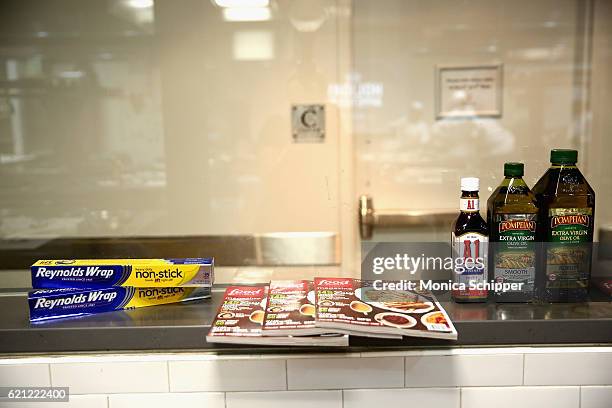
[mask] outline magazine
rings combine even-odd
[[[230,343],[241,344],[303,346],[348,346],[348,336],[278,336],[273,337],[263,336],[262,329],[267,301],[267,296],[269,288],[266,284],[255,286],[231,286],[226,289],[223,300],[206,338],[209,343]]]
[[[430,291],[382,290],[371,281],[347,278],[316,278],[314,282],[315,288],[316,305],[315,326],[321,328],[354,335],[378,337],[389,336],[404,336],[423,337],[456,340],[457,332],[449,316]]]
[[[298,336],[325,334],[330,332],[323,329],[315,327],[315,311],[314,286],[312,281],[304,280],[298,280],[294,281],[274,281],[270,282],[267,305],[263,325],[263,336],[285,336],[289,335]]]

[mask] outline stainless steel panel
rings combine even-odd
[[[258,265],[338,265],[340,262],[340,250],[339,246],[340,242],[338,235],[332,232],[286,232],[282,233],[273,233],[257,235],[255,238],[256,250],[256,259]]]
[[[458,214],[455,212],[447,212],[432,210],[412,210],[390,209],[375,210],[372,198],[366,195],[362,195],[359,199],[359,213],[360,233],[361,239],[369,239],[372,237],[374,228],[408,228],[434,226],[449,225]]]
[[[29,268],[32,263],[39,259],[131,258],[192,257],[214,256],[216,266],[296,266],[319,265],[339,265],[341,261],[339,235],[334,232],[278,232],[274,233],[239,235],[144,237],[82,238],[65,238],[51,239],[41,244],[39,239],[35,246],[27,240],[8,240],[0,241],[0,269],[14,269]]]

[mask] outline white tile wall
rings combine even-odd
[[[34,402],[26,403],[28,402],[12,403],[0,403],[0,407],[5,408],[107,408],[107,396],[103,395],[79,395],[77,396],[71,396],[69,402]]]
[[[12,364],[8,365],[0,365],[0,386],[50,386],[49,365],[47,364]]]
[[[612,407],[612,386],[587,386],[585,387],[581,387],[581,403],[580,408],[608,408]]]
[[[418,406],[430,408],[458,408],[460,405],[460,393],[459,388],[415,388],[413,389],[388,389],[366,390],[348,390],[344,391],[344,408],[361,408],[384,407],[397,407]]]
[[[252,392],[230,393],[226,393],[226,408],[254,408],[258,407],[275,408],[342,408],[342,391],[286,391],[284,392]]]
[[[523,373],[523,354],[509,354],[507,355],[458,355],[436,356],[416,356],[406,357],[405,383],[407,387],[454,386],[486,386],[521,385]]]
[[[118,394],[109,396],[109,408],[132,408],[136,407],[159,408],[167,408],[171,407],[184,408],[225,408],[225,397],[223,393],[169,393],[167,394]]]
[[[461,391],[461,408],[549,408],[579,408],[579,387],[479,387],[477,388],[463,388]]]
[[[378,388],[385,388],[404,387],[404,360],[400,357],[387,357],[383,358],[341,358],[291,359],[287,360],[288,389],[293,390],[324,389]]]
[[[286,390],[287,385],[286,376],[285,360],[281,359],[268,360],[262,359],[252,359],[238,360],[183,361],[173,361],[169,362],[170,380],[170,388],[172,392],[209,391],[263,391]]]
[[[100,362],[98,363],[77,363],[51,364],[51,376],[53,386],[70,386],[70,394],[112,393],[133,392],[168,392],[168,374],[166,362]]]
[[[500,349],[429,350],[390,354],[323,354],[289,355],[211,356],[204,354],[124,355],[36,357],[21,359],[0,359],[0,386],[13,385],[70,386],[72,395],[69,403],[0,404],[0,407],[115,408],[146,406],[150,408],[174,406],[185,408],[193,407],[232,408],[265,406],[269,408],[307,407],[330,408],[384,407],[394,405],[414,405],[442,408],[518,407],[523,408],[612,408],[612,347],[540,348],[523,348]]]
[[[605,353],[552,353],[530,354],[525,355],[525,385],[607,385],[612,384],[612,352]],[[610,405],[612,408],[612,401]]]

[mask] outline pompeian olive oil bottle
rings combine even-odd
[[[524,174],[524,164],[511,162],[504,164],[504,179],[492,194],[487,203],[487,219],[490,230],[489,235],[490,242],[489,273],[489,278],[497,283],[514,284],[509,290],[492,292],[490,297],[499,302],[527,302],[532,300],[534,295],[536,264],[536,233],[538,210],[535,196],[522,178]]]
[[[551,302],[578,302],[586,300],[589,288],[595,207],[595,193],[576,165],[578,154],[576,150],[554,149],[550,153],[551,166],[533,188],[539,207],[539,239],[544,242],[542,261],[536,279],[537,295],[540,300]]]
[[[453,281],[457,288],[451,291],[451,295],[456,302],[486,302],[488,292],[484,286],[487,282],[487,262],[488,228],[479,211],[479,179],[473,177],[461,178],[461,186],[462,194],[460,200],[460,213],[452,228],[452,242],[454,262]]]

